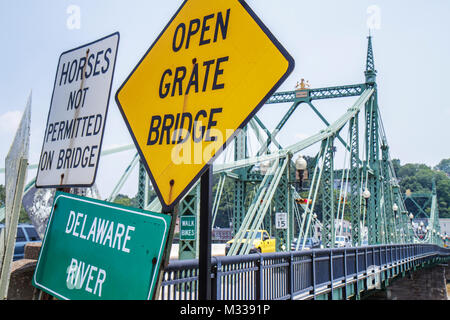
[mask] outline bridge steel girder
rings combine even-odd
[[[139,164],[138,183],[138,191],[137,196],[138,208],[143,209],[147,206],[148,202],[148,187],[149,181],[147,173],[145,167],[142,162],[142,160],[139,160]]]
[[[384,206],[386,229],[387,234],[386,237],[386,243],[397,243],[397,234],[395,228],[396,224],[395,220],[395,216],[396,212],[394,212],[393,207],[394,202],[393,201],[391,185],[391,177],[389,173],[389,148],[386,143],[381,146],[382,156],[382,162],[381,166],[382,170],[383,188]]]
[[[271,143],[275,138],[279,132],[283,127],[294,112],[297,108],[301,102],[302,101],[295,101],[288,110],[272,132],[273,133],[269,134],[266,142],[259,150],[258,149],[257,156],[267,153],[269,147]]]
[[[349,170],[350,196],[349,194],[350,207],[351,225],[352,245],[357,246],[361,244],[361,218],[360,214],[361,210],[361,190],[360,169],[359,165],[360,161],[359,156],[359,119],[358,121],[359,112],[349,121],[350,149],[350,166]]]
[[[276,217],[275,216],[275,212],[282,212],[286,213],[288,225],[287,224],[287,229],[277,229],[273,222],[272,230],[275,230],[274,235],[276,239],[276,251],[289,251],[290,246],[290,242],[288,237],[289,223],[290,219],[289,218],[290,215],[289,210],[289,196],[290,192],[289,187],[289,181],[288,176],[290,164],[290,159],[288,159],[288,163],[286,166],[285,172],[282,176],[275,192],[275,195],[273,199],[273,211],[272,218]],[[275,222],[274,219],[272,219],[274,223]]]
[[[419,214],[421,214],[426,218],[430,218],[428,214],[426,213],[424,209],[428,207],[431,203],[432,198],[432,194],[428,193],[429,194],[421,193],[419,194],[412,194],[408,196],[405,197],[405,203],[406,201],[406,200],[410,200],[416,207],[419,211]],[[421,205],[419,205],[415,199],[416,198],[427,198],[427,200]]]
[[[367,87],[366,84],[356,84],[352,85],[349,85],[309,89],[303,91],[308,95],[305,97],[297,97],[299,90],[274,93],[267,101],[266,104],[294,102],[294,103],[309,102],[315,100],[329,99],[336,98],[349,97],[360,96]]]
[[[413,243],[414,235],[408,213],[404,204],[402,196],[400,192],[400,185],[396,184],[392,186],[393,201],[398,205],[399,209],[398,216],[399,214],[399,229],[401,232],[400,243]]]
[[[436,231],[440,232],[439,213],[438,207],[437,196],[436,183],[434,179],[432,181],[432,190],[431,205],[430,216],[432,219],[432,223],[431,227],[435,229]],[[443,246],[443,240],[436,234],[431,234],[435,236],[432,240],[432,243],[438,245]]]
[[[280,181],[284,174],[287,163],[287,158],[280,158],[274,162],[271,168],[265,173],[263,178],[257,189],[256,193],[246,213],[238,231],[234,237],[234,242],[232,243],[227,255],[248,254],[257,235],[257,231],[262,224],[268,210],[273,200],[275,193],[278,188]],[[250,231],[244,242],[243,240],[246,235],[248,229]]]
[[[323,226],[322,233],[322,242],[325,247],[334,248],[335,244],[335,222],[334,218],[335,212],[334,180],[334,136],[331,136],[323,141],[322,145],[325,150],[323,162],[323,169],[321,185],[322,199],[322,222]]]
[[[366,117],[366,130],[365,134],[366,152],[367,157],[366,162],[366,166],[371,168],[372,173],[367,176],[367,184],[371,195],[368,201],[367,213],[368,243],[372,245],[384,243],[383,242],[381,230],[382,230],[381,210],[380,202],[381,198],[381,187],[379,161],[379,126],[377,98],[376,100],[377,92],[376,89],[374,93],[370,98],[365,107]]]
[[[247,188],[245,180],[247,179],[247,168],[244,168],[233,171],[238,175],[238,179],[234,179],[234,199],[233,222],[232,226],[233,230],[233,234],[236,234],[240,228],[245,215],[246,211],[245,201]],[[234,158],[235,161],[245,159],[247,156],[247,129],[246,127],[237,134],[235,139],[234,146],[235,147]]]

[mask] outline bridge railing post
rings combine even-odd
[[[409,248],[409,268],[411,269],[413,265],[414,261],[413,259],[414,257],[414,245],[410,245]]]
[[[380,246],[378,247],[379,251],[379,260],[380,270],[384,269],[383,268],[382,253],[382,246]]]
[[[390,276],[390,271],[388,257],[388,247],[389,246],[385,245],[385,261],[386,271],[385,276],[386,274],[386,278],[387,280]]]
[[[417,245],[418,244],[414,244],[414,262],[413,260],[414,266],[414,271],[416,268],[416,266],[418,262],[419,254],[419,249]]]
[[[396,264],[394,258],[394,250],[396,250],[397,246],[395,245],[393,246],[391,246],[390,251],[390,258],[391,264],[392,266],[396,266]],[[396,269],[395,270],[396,272]]]
[[[311,265],[312,263],[311,272],[313,274],[311,274],[313,290],[313,299],[316,300],[316,278],[315,273],[316,275],[315,258],[315,252],[313,251],[311,255]]]
[[[330,266],[329,270],[330,274],[330,280],[331,284],[330,286],[331,290],[330,295],[330,299],[328,300],[333,300],[333,284],[334,280],[333,267],[333,249],[330,249],[329,254],[329,262]]]
[[[404,271],[405,267],[404,269],[405,257],[405,246],[404,244],[400,246],[400,255],[401,267],[401,271]]]
[[[221,300],[221,293],[222,287],[221,289],[222,268],[222,264],[221,260],[216,258],[217,257],[212,257],[217,260],[216,261],[216,265],[212,268],[212,275],[211,282],[212,280],[211,289],[211,299],[214,300]]]
[[[372,264],[375,265],[376,264],[375,253],[375,247],[372,247]]]
[[[404,245],[403,248],[403,271],[406,271],[408,266],[408,262],[406,261],[408,261],[407,250],[408,246],[406,245]]]
[[[356,246],[355,251],[355,269],[356,279],[354,287],[355,292],[355,296],[358,301],[360,298],[359,291],[360,293],[359,286],[359,282],[358,278],[359,274],[359,262],[358,249]]]
[[[261,254],[260,253],[259,258],[259,259],[255,261],[255,264],[257,268],[255,272],[255,300],[261,300],[263,296],[263,258]]]
[[[291,252],[288,258],[289,263],[288,267],[287,276],[287,291],[289,295],[289,299],[292,300],[293,300],[294,288],[294,277],[293,262],[294,258],[293,257],[293,253]]]
[[[345,248],[344,251],[344,291],[343,289],[344,294],[344,298],[346,301],[347,297],[347,248]]]
[[[364,261],[365,263],[364,268],[365,272],[364,270],[365,277],[368,277],[368,250],[366,246],[364,254]],[[367,281],[363,281],[365,289],[367,289]]]
[[[402,258],[401,256],[402,260],[402,271],[404,272],[406,269],[406,246],[404,243],[401,248],[402,252],[401,250]]]
[[[406,248],[406,254],[407,264],[407,268],[408,270],[411,266],[411,245],[407,245]]]
[[[388,259],[388,247],[389,246],[385,245],[385,256],[386,268],[390,267],[389,266],[389,262],[390,262]],[[389,249],[390,251],[390,246]]]

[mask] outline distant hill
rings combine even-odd
[[[411,192],[424,193],[430,193],[432,189],[432,181],[435,180],[437,193],[439,214],[441,218],[450,218],[450,158],[439,161],[439,164],[432,168],[424,164],[413,164],[409,163],[402,166],[399,159],[394,159],[393,163],[396,174],[403,192],[409,189]],[[417,209],[411,206],[409,209],[414,213]]]

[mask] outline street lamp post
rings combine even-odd
[[[365,204],[364,202],[366,212],[367,212],[368,204],[369,199],[371,195],[370,191],[366,188],[365,189],[362,194],[362,196],[365,200]],[[367,238],[368,244],[374,244],[370,242],[372,242],[372,237],[370,236],[369,227],[370,227],[368,224],[367,231]],[[362,227],[363,229],[364,227],[364,223]]]
[[[303,177],[304,173],[307,168],[307,163],[305,159],[304,159],[302,155],[299,155],[295,162],[295,165],[298,176],[298,192],[300,192],[302,191],[302,187]]]

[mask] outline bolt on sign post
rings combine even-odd
[[[116,93],[116,101],[165,212],[172,212],[174,207],[185,195],[197,180],[202,177],[200,217],[199,299],[208,299],[210,252],[211,191],[212,179],[212,162],[235,136],[238,130],[244,127],[253,116],[293,70],[294,62],[292,58],[243,0],[185,0],[181,6]]]
[[[94,184],[100,156],[102,140],[104,131],[119,40],[119,33],[117,32],[98,40],[65,52],[61,54],[58,65],[55,80],[40,159],[37,172],[36,187],[88,187]]]
[[[154,298],[156,286],[169,232],[171,221],[170,215],[151,212],[107,202],[78,196],[57,191],[42,245],[32,283],[36,287],[60,299],[80,299],[84,300],[99,299],[105,300],[126,299],[141,300]]]

